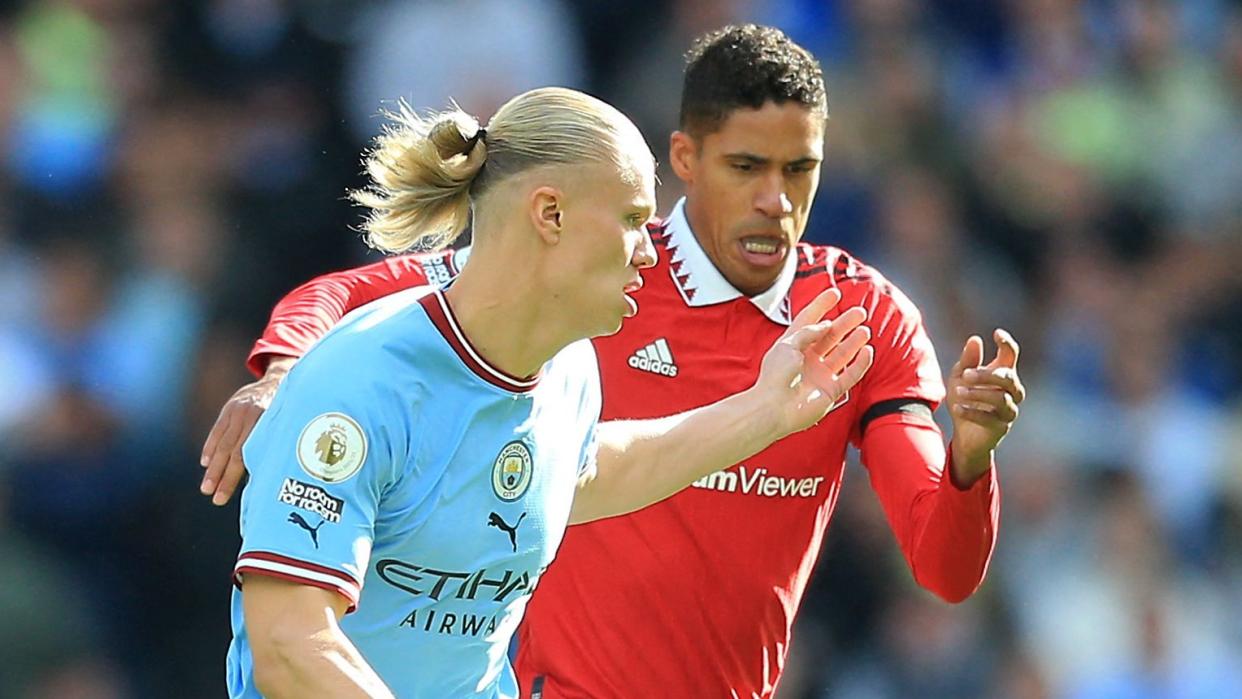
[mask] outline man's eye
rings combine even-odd
[[[753,169],[753,165],[749,163],[740,162],[732,163],[732,167],[736,170],[743,172],[748,172]]]

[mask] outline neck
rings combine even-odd
[[[556,312],[559,304],[554,297],[535,282],[538,277],[532,269],[523,274],[514,274],[512,259],[531,259],[530,255],[512,254],[500,249],[480,249],[476,246],[471,253],[471,259],[445,294],[462,331],[476,351],[494,367],[516,377],[525,378],[536,374],[547,361],[568,344],[585,336],[573,330],[565,318]]]

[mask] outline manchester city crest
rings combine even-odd
[[[332,412],[323,414],[311,420],[302,431],[297,443],[297,456],[304,471],[319,480],[330,483],[342,482],[355,475],[365,461],[367,446],[365,435],[357,422],[345,414]]]
[[[511,502],[520,499],[527,491],[530,485],[533,473],[533,459],[529,449],[523,441],[512,441],[505,445],[497,456],[493,466],[492,483],[495,495],[504,502]]]

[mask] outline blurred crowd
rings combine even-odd
[[[683,55],[695,35],[732,21],[776,24],[822,59],[826,70],[830,116],[825,165],[807,239],[842,246],[883,271],[919,304],[946,369],[968,335],[1004,325],[1019,339],[1029,399],[1000,456],[1005,505],[997,552],[984,587],[965,604],[949,607],[914,587],[861,468],[852,467],[794,638],[782,699],[1205,699],[1242,696],[1242,276],[1242,3],[1234,0],[392,0],[0,0],[0,571],[0,698],[220,697],[228,632],[229,573],[237,544],[236,505],[215,509],[196,493],[199,449],[221,403],[245,380],[244,355],[278,296],[312,275],[374,259],[361,242],[344,191],[362,184],[359,151],[382,124],[377,110],[401,95],[420,108],[444,107],[450,98],[484,118],[511,94],[546,83],[578,86],[612,101],[637,120],[660,156],[676,121]],[[679,197],[678,180],[666,170],[660,194],[663,212]]]

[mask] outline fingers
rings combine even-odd
[[[218,484],[212,497],[213,505],[225,505],[237,488],[245,472],[245,465],[241,449],[264,411],[255,406],[246,406],[234,412],[235,416],[233,421],[237,427],[235,435],[228,445],[228,454],[221,473],[217,474]],[[222,441],[221,447],[226,444]]]
[[[815,356],[824,356],[836,347],[846,336],[864,323],[867,318],[867,311],[861,306],[850,307],[831,322],[832,326],[829,332],[824,334],[821,338],[812,345],[811,350]]]
[[[226,505],[239,485],[241,480],[245,473],[245,467],[239,444],[239,447],[231,454],[224,471],[220,478],[218,487],[212,497],[212,505],[221,506]]]
[[[225,427],[207,466],[199,491],[206,495],[218,492],[218,485],[222,483],[230,462],[234,457],[234,452],[240,452],[240,446],[244,440],[243,429],[247,435],[250,429],[244,427],[240,408],[235,404],[226,404],[225,411],[219,420],[228,420]],[[217,502],[213,495],[213,503]]]
[[[1005,420],[989,410],[971,405],[958,403],[952,406],[951,410],[954,417],[976,424],[988,430],[998,439],[1006,435],[1013,422]]]
[[[871,329],[866,326],[855,326],[835,347],[822,358],[822,363],[832,374],[838,374],[842,372],[851,360],[855,360],[856,356],[869,341],[871,337]],[[815,344],[822,344],[822,341]]]
[[[1012,422],[1016,420],[1019,412],[1017,400],[1009,392],[990,387],[984,388],[970,388],[962,385],[956,388],[957,399],[955,405],[977,412],[992,414],[1004,422]]]
[[[850,348],[841,347],[841,354],[845,356],[844,361],[834,358],[841,366],[829,368],[827,360],[814,357],[804,358],[802,376],[816,389],[825,395],[833,397],[834,401],[842,396],[859,381],[870,367],[874,358],[874,348],[865,343],[866,333],[861,329],[849,340]]]
[[[206,468],[215,452],[219,442],[229,422],[229,409],[230,403],[226,403],[217,418],[204,444],[200,457],[200,466]],[[203,494],[209,494],[204,489]]]
[[[225,404],[212,429],[204,446],[200,463],[206,470],[200,485],[200,493],[211,496],[224,470],[231,447],[233,435],[239,427],[235,425],[235,411],[233,402]]]
[[[841,299],[841,291],[834,287],[822,292],[797,314],[792,321],[790,327],[791,332],[821,321],[826,313],[838,304]]]
[[[800,328],[793,332],[786,340],[793,348],[801,352],[805,352],[829,334],[833,328],[833,321],[823,321]]]
[[[1016,369],[1020,348],[1016,341],[1005,329],[997,328],[993,336],[997,344],[998,350],[996,358],[989,364],[989,368],[1004,367]]]
[[[968,369],[962,375],[962,381],[965,386],[970,388],[989,387],[999,388],[1014,399],[1016,403],[1021,403],[1025,398],[1025,389],[1016,371],[1009,367],[1002,366],[998,368]]]
[[[983,343],[982,338],[976,335],[972,335],[966,342],[958,361],[953,366],[949,374],[953,377],[961,377],[965,370],[979,367],[982,363],[983,351]]]
[[[874,348],[869,345],[864,345],[853,359],[838,376],[837,383],[842,395],[859,383],[874,362]]]

